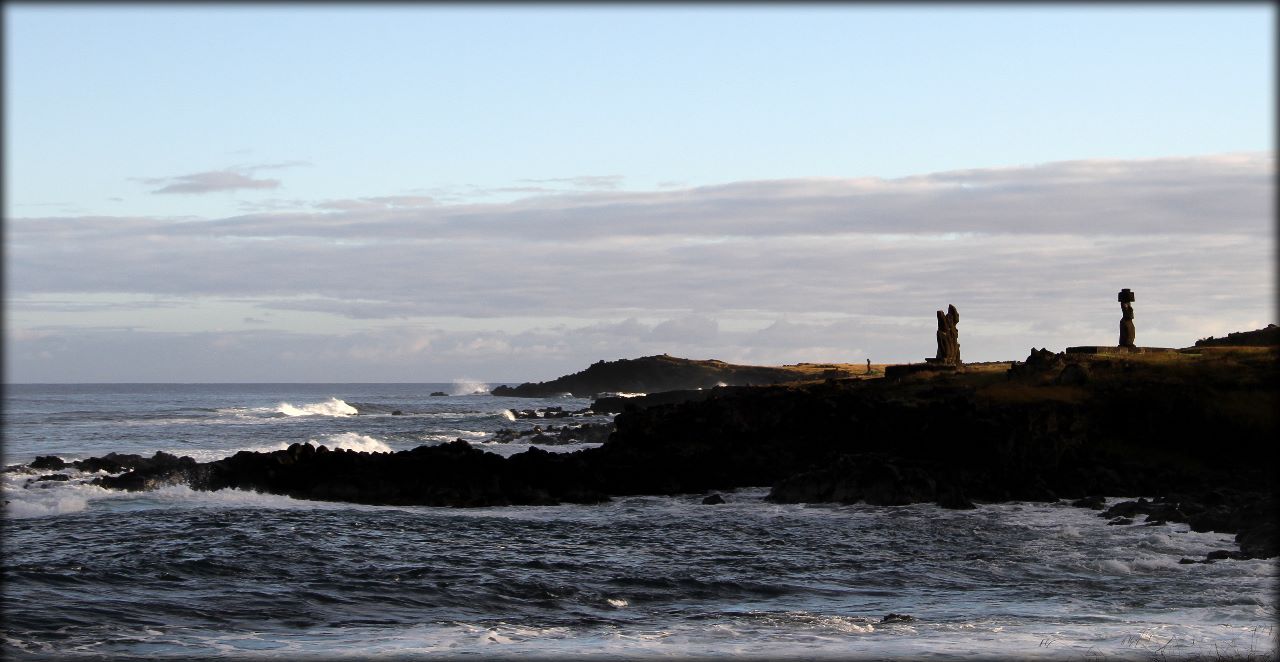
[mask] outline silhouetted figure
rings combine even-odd
[[[868,375],[872,374],[871,362],[869,358],[865,360],[867,364],[866,367],[866,373],[864,373]]]
[[[950,356],[952,359],[952,363],[960,364],[960,345],[958,341],[958,328],[959,316],[958,311],[954,306],[949,304],[947,316],[949,336],[951,343],[951,349]]]
[[[1124,288],[1118,294],[1118,300],[1121,304],[1122,314],[1122,318],[1120,322],[1119,344],[1121,347],[1136,348],[1135,344],[1136,332],[1133,320],[1134,314],[1131,302],[1135,301],[1135,295],[1130,289]]]
[[[936,312],[938,323],[938,329],[936,333],[938,346],[937,355],[933,362],[954,365],[958,365],[960,361],[959,354],[958,331],[957,327],[959,319],[958,311],[953,305],[949,305],[948,310],[945,314],[940,310]]]
[[[938,327],[936,332],[937,352],[935,359],[938,362],[945,362],[949,356],[950,352],[950,341],[947,317],[940,309],[936,313],[938,323]]]

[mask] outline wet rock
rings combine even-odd
[[[59,470],[67,467],[67,463],[59,457],[55,456],[38,456],[29,466],[34,469],[51,470]]]
[[[1100,517],[1115,518],[1121,517],[1126,518],[1130,518],[1136,515],[1148,512],[1149,501],[1140,498],[1138,501],[1125,501],[1117,503],[1108,508],[1103,512],[1099,514]]]
[[[445,397],[449,395],[448,393],[441,391],[435,391],[430,394],[431,397]]]
[[[68,481],[70,477],[64,474],[49,474],[47,475],[43,475],[33,480],[36,482],[49,481]]]
[[[1226,532],[1234,530],[1238,522],[1232,509],[1226,506],[1217,506],[1208,508],[1194,516],[1188,517],[1188,523],[1193,531],[1200,532],[1208,532],[1213,531]]]
[[[1116,517],[1108,521],[1108,525],[1130,525],[1134,523],[1133,519],[1126,517]]]
[[[717,494],[712,494],[703,498],[700,502],[704,505],[714,505],[721,504],[725,503],[725,500],[720,494],[716,493]]]
[[[1253,558],[1273,558],[1280,555],[1280,537],[1275,519],[1268,517],[1247,524],[1244,529],[1237,534],[1236,540],[1243,553]]]
[[[1101,496],[1088,496],[1071,502],[1071,505],[1075,507],[1088,508],[1095,510],[1103,510],[1105,506],[1105,498]]]
[[[913,616],[904,614],[890,613],[881,619],[880,623],[911,622],[916,620]]]

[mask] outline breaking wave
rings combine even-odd
[[[344,401],[335,397],[331,397],[326,401],[298,406],[285,402],[280,403],[276,408],[276,412],[289,417],[312,416],[350,416],[357,415],[359,411]]]
[[[384,453],[394,452],[392,448],[385,443],[371,436],[350,432],[344,432],[324,436],[319,439],[312,439],[308,442],[314,445],[323,445],[332,449],[341,448],[356,451]]]

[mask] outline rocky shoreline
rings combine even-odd
[[[111,454],[67,464],[50,457],[38,458],[30,469],[108,470],[93,482],[111,489],[143,490],[180,482],[201,490],[240,488],[303,498],[367,503],[473,507],[518,504],[597,503],[618,495],[708,493],[750,486],[772,486],[768,499],[780,502],[828,502],[896,505],[930,501],[947,508],[971,508],[980,502],[1070,500],[1075,506],[1095,508],[1114,525],[1151,526],[1184,521],[1194,530],[1236,534],[1239,551],[1223,550],[1214,558],[1273,557],[1279,553],[1274,518],[1275,414],[1280,395],[1275,352],[1218,349],[1203,355],[1121,357],[1056,354],[1039,350],[1009,368],[989,366],[911,373],[899,379],[839,379],[783,385],[709,389],[694,397],[624,407],[612,425],[556,426],[508,436],[537,443],[604,442],[599,448],[557,454],[534,448],[507,458],[476,449],[462,440],[393,453],[366,453],[297,444],[273,453],[244,452],[206,464],[161,453],[151,458]],[[1148,497],[1104,506],[1101,495]]]

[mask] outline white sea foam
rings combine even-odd
[[[298,406],[285,402],[279,404],[275,411],[289,417],[312,416],[350,416],[358,414],[358,410],[342,400],[332,396],[326,401]]]
[[[28,482],[44,471],[4,473],[2,492],[5,517],[18,518],[45,517],[84,511],[91,499],[122,493],[107,490],[87,483],[91,478],[101,475],[101,472],[82,472],[71,469],[58,472],[69,476],[69,481]]]
[[[488,394],[491,389],[487,383],[476,380],[462,378],[453,380],[451,395],[457,396],[466,395],[479,395]]]
[[[314,445],[323,445],[332,449],[340,448],[357,451],[385,453],[392,452],[392,448],[385,443],[371,436],[352,432],[344,432],[322,436],[318,439],[311,439],[310,443]]]
[[[431,433],[421,435],[419,438],[424,441],[433,442],[450,442],[459,438],[477,440],[490,436],[487,432],[457,429],[447,432]]]
[[[512,411],[508,409],[503,409],[501,414],[506,420],[514,422],[517,419]]]
[[[357,451],[378,452],[392,452],[392,448],[382,441],[370,436],[352,432],[345,432],[325,435],[309,439],[307,443],[316,446],[323,445],[331,449],[343,448]],[[223,449],[203,449],[171,448],[164,451],[179,456],[188,456],[197,462],[210,462],[224,459],[240,452],[267,453],[288,449],[290,442],[279,442],[271,445],[261,445]]]
[[[20,497],[16,494],[11,495],[7,490],[5,494],[4,511],[6,517],[21,518],[42,517],[82,511],[87,507],[88,499],[80,494],[68,493],[64,490],[28,490]]]
[[[586,449],[601,447],[601,443],[576,443],[545,445],[531,444],[527,442],[518,442],[512,443],[480,440],[470,441],[473,446],[482,450],[506,457],[527,451],[531,448],[535,448],[554,453],[568,453]]]

